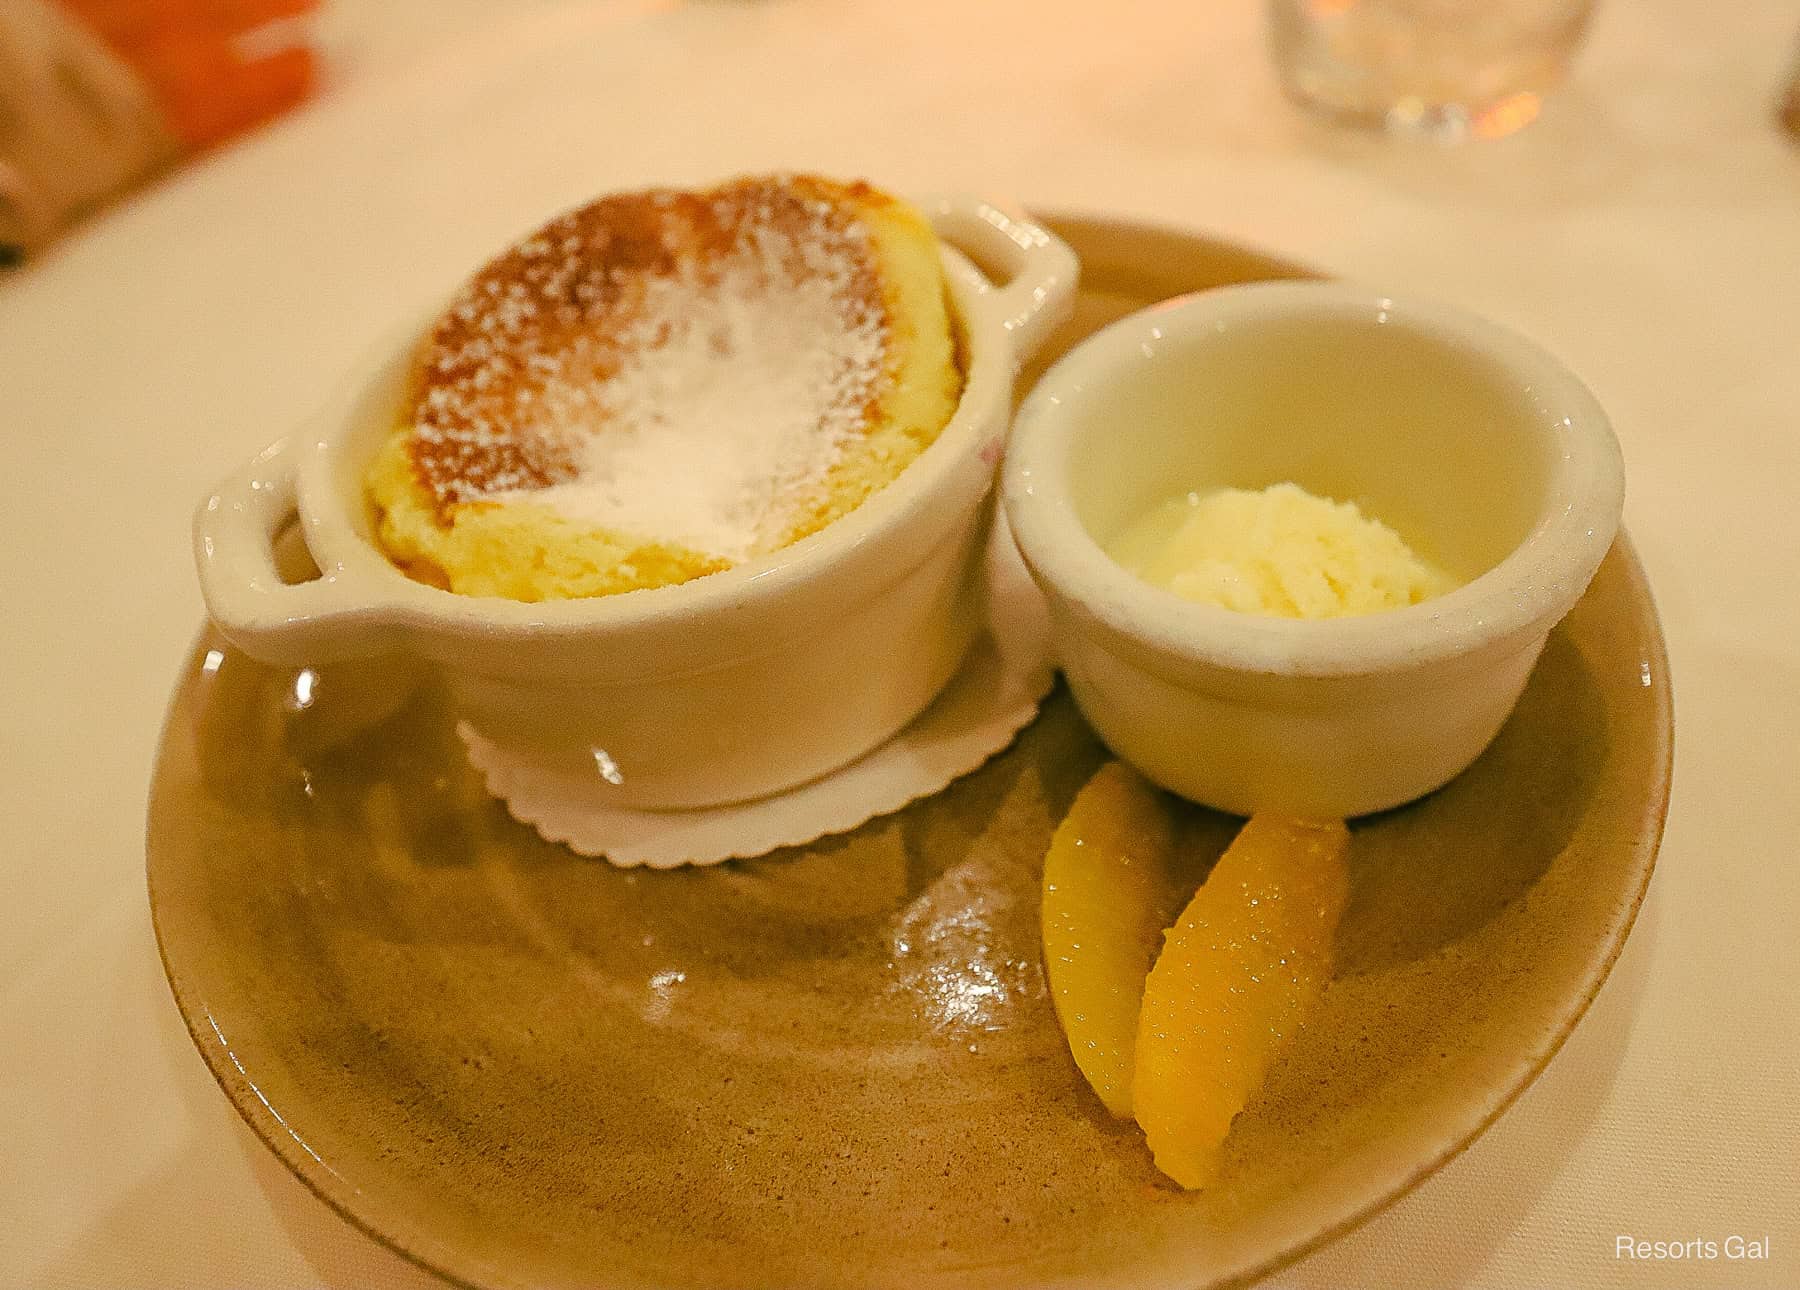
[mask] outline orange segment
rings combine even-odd
[[[1140,1003],[1146,976],[1159,947],[1166,914],[1167,865],[1175,843],[1171,808],[1151,785],[1119,762],[1104,765],[1081,790],[1054,836],[1045,860],[1041,913],[1045,960],[1053,1003],[1077,1066],[1109,1110],[1123,1119],[1132,1115],[1132,1072]]]
[[[1258,816],[1247,823],[1179,918],[1147,978],[1138,1029],[1132,1094],[1136,1114],[1160,1170],[1188,1189],[1206,1186],[1216,1178],[1229,1128],[1314,1005],[1330,977],[1332,940],[1347,899],[1347,830],[1341,822],[1309,823]]]

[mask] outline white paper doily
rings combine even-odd
[[[457,728],[472,764],[517,820],[534,827],[545,839],[623,867],[668,868],[750,858],[847,830],[939,791],[1004,749],[1034,716],[1053,679],[1045,607],[1016,550],[1002,517],[992,527],[985,568],[987,623],[956,674],[935,701],[892,739],[838,771],[771,797],[716,808],[668,811],[639,810],[596,800],[591,778],[549,771],[516,759],[462,722]]]

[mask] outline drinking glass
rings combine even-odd
[[[1269,0],[1270,38],[1275,65],[1285,91],[1298,102],[1333,119],[1392,131],[1452,138],[1501,136],[1523,127],[1537,116],[1545,93],[1561,80],[1588,27],[1594,0]]]

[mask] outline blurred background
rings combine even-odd
[[[374,67],[392,71],[470,31],[513,32],[587,6],[552,0],[391,0],[7,0],[0,4],[0,262],[15,262],[118,195],[196,156],[219,148]],[[1595,0],[1238,0],[1218,5],[1145,2],[1093,7],[1051,0],[1033,7],[997,6],[991,19],[925,4],[919,16],[978,41],[983,27],[1003,32],[999,10],[1028,11],[1036,24],[1066,33],[1061,56],[1027,62],[1024,88],[1093,91],[1092,77],[1121,73],[1100,95],[1106,105],[1131,101],[1127,55],[1106,32],[1156,38],[1204,63],[1204,49],[1260,23],[1269,80],[1287,99],[1286,108],[1337,130],[1454,145],[1498,139],[1530,126],[1576,64],[1597,11]],[[722,34],[781,25],[782,15],[746,18],[728,10],[807,10],[827,36],[857,4],[835,12],[781,0],[667,0],[622,8],[640,17],[686,8],[712,11]],[[1800,132],[1800,83],[1789,75],[1739,81],[1737,89],[1775,107],[1771,124]],[[941,73],[929,49],[894,61],[922,81]],[[1613,109],[1579,101],[1573,110],[1603,131]],[[1269,107],[1250,94],[1224,119]],[[1219,105],[1198,85],[1192,103],[1197,115]],[[1657,21],[1620,5],[1619,23]],[[1160,128],[1185,129],[1162,104]],[[1139,49],[1149,71],[1161,62],[1156,52]],[[1683,37],[1672,30],[1664,34],[1670,53]]]
[[[501,22],[533,5],[482,0],[444,0],[431,4],[321,4],[319,0],[5,0],[0,5],[0,263],[16,261],[113,198],[195,156],[218,148],[299,106],[329,85],[343,82],[364,62],[387,62],[409,47],[422,48],[472,24]]]

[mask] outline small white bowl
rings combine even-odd
[[[1175,793],[1226,811],[1345,818],[1398,805],[1436,789],[1470,765],[1511,712],[1549,632],[1581,596],[1616,536],[1623,499],[1623,463],[1606,415],[1587,389],[1549,354],[1516,335],[1462,311],[1335,283],[1285,282],[1222,288],[1172,300],[1112,324],[1070,352],[1040,381],[1016,418],[1004,473],[1004,503],[1023,556],[1050,601],[1054,650],[1083,712],[1113,750]],[[1146,509],[1183,491],[1282,483],[1359,504],[1466,583],[1421,605],[1362,617],[1306,622],[1249,615],[1185,601],[1126,572],[1101,547]]]
[[[975,601],[991,490],[1007,424],[1014,373],[1066,315],[1078,271],[1073,252],[1043,229],[972,198],[945,198],[924,207],[944,241],[947,282],[966,340],[966,382],[957,411],[934,443],[890,484],[844,518],[780,552],[686,584],[587,600],[530,603],[455,594],[409,580],[373,542],[363,490],[363,469],[399,412],[419,331],[391,345],[310,428],[272,446],[203,501],[194,520],[195,553],[204,599],[219,629],[245,652],[270,663],[298,665],[387,652],[411,653],[440,664],[461,714],[492,744],[547,770],[591,775],[597,800],[642,810],[702,807],[755,798],[810,780],[857,758],[906,725],[947,683],[983,620]],[[272,541],[295,513],[322,578],[284,584],[273,561]],[[996,288],[954,247],[964,248],[1004,277]]]

